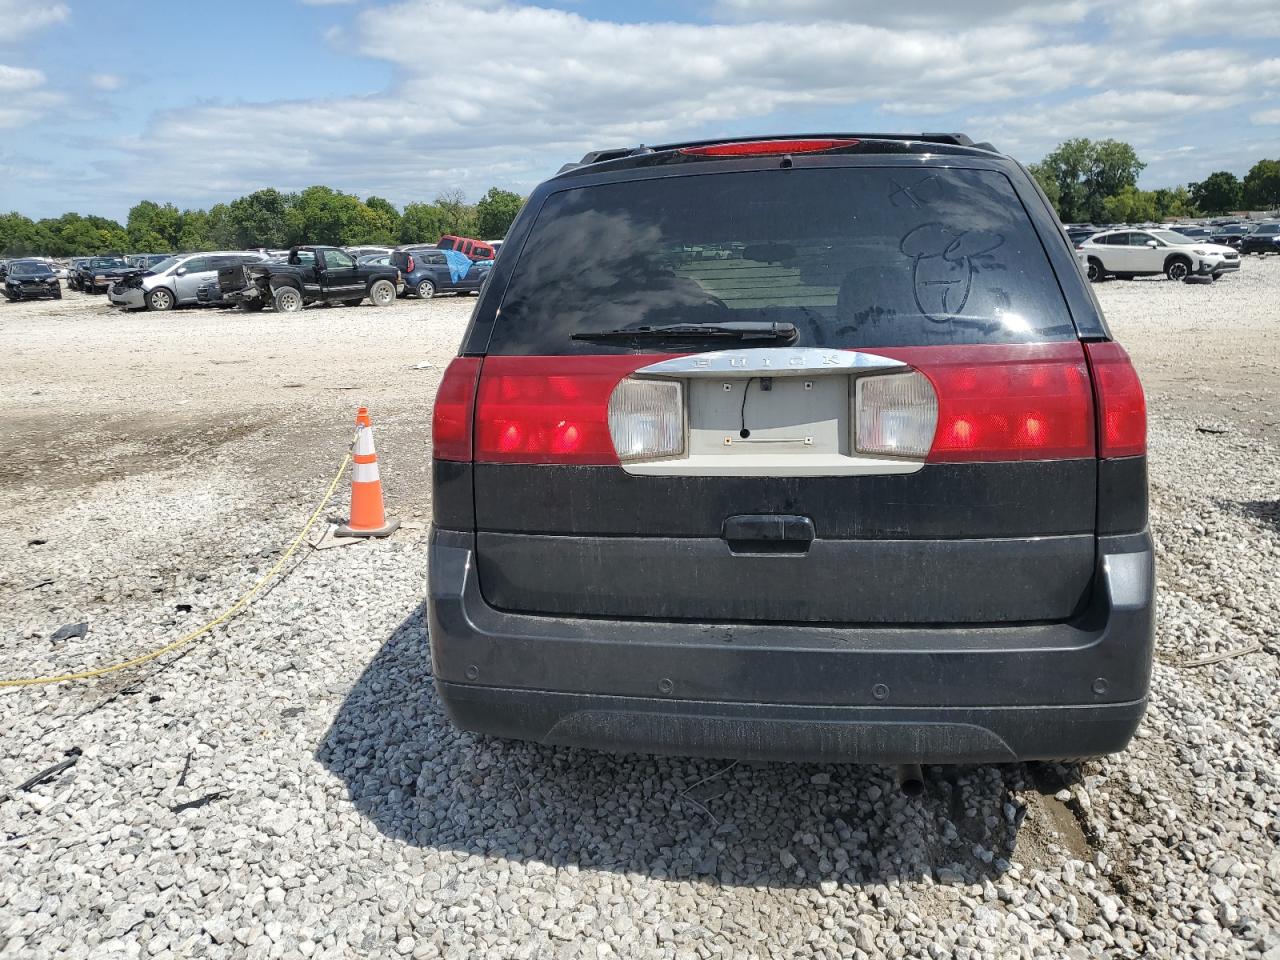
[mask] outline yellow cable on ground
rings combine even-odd
[[[329,485],[324,495],[301,530],[281,557],[264,575],[229,608],[217,617],[190,633],[162,647],[132,659],[105,667],[53,676],[0,680],[0,688],[23,687],[94,678],[143,664],[190,643],[233,617],[245,607],[254,597],[279,571],[301,544],[334,493],[352,456],[348,453]]]

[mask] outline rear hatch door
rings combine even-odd
[[[954,623],[1061,620],[1083,608],[1093,575],[1096,473],[1091,390],[1085,356],[1037,232],[1005,173],[987,169],[802,165],[796,167],[571,186],[548,197],[518,255],[482,365],[475,411],[475,494],[479,580],[487,601],[501,608],[542,614],[719,621]]]

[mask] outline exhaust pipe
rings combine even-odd
[[[910,798],[920,797],[924,791],[924,782],[922,770],[919,764],[902,764],[897,767],[896,776],[896,782],[899,789],[904,795]]]

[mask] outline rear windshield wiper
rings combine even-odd
[[[642,325],[634,327],[572,334],[570,339],[579,340],[626,339],[640,338],[651,339],[683,338],[687,339],[728,338],[742,340],[794,340],[798,333],[796,326],[789,322],[736,321],[717,324],[707,323],[691,323],[660,325]]]

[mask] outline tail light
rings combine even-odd
[[[856,139],[842,138],[824,138],[820,139],[781,139],[733,142],[681,148],[679,152],[683,155],[713,157],[754,156],[821,152],[834,149],[856,146],[860,141]]]
[[[1112,342],[1096,342],[1085,346],[1092,371],[1098,410],[1098,456],[1105,458],[1144,455],[1146,451],[1146,419],[1145,396],[1139,379],[1126,352],[1119,344]]]
[[[685,448],[685,434],[683,384],[675,381],[646,381],[626,378],[619,383],[610,396],[608,410],[609,433],[615,450],[621,460],[649,459],[682,455]]]
[[[1050,359],[984,363],[944,363],[929,366],[926,370],[940,397],[939,421],[929,461],[948,462],[1083,458],[1094,456],[1093,410],[1088,371],[1074,344],[1074,360]]]
[[[476,406],[476,461],[501,462],[616,465],[620,461],[610,430],[611,411],[610,398],[619,382],[630,373],[656,358],[651,356],[590,356],[574,357],[487,357],[479,384]]]
[[[432,456],[437,459],[467,462],[472,461],[472,412],[475,400],[476,386],[481,366],[481,359],[472,357],[457,357],[449,365],[440,384],[433,409],[432,426]]]
[[[908,364],[906,369],[855,377],[850,425],[852,453],[860,456],[943,462],[1065,459],[1132,455],[1145,451],[1145,413],[1140,385],[1123,351],[1114,344],[1089,344],[1087,357],[1077,342],[1055,344],[890,348],[878,352]],[[651,355],[510,357],[457,358],[450,364],[438,393],[433,418],[434,455],[439,459],[502,463],[609,465],[687,456],[689,386],[679,379],[631,378],[630,373],[667,357]]]
[[[1088,368],[1078,343],[896,348],[877,351],[907,362],[930,382],[937,399],[937,423],[927,458],[928,462],[968,462],[1082,458],[1095,456],[1093,401]],[[920,409],[920,398],[911,401]],[[868,379],[862,390],[873,384]]]
[[[406,268],[406,272],[411,273],[415,270],[415,261],[412,255],[409,255],[407,261]]]
[[[855,448],[858,453],[919,459],[923,459],[929,453],[935,433],[938,414],[938,400],[930,381],[916,370],[907,373],[858,378],[855,389]]]

